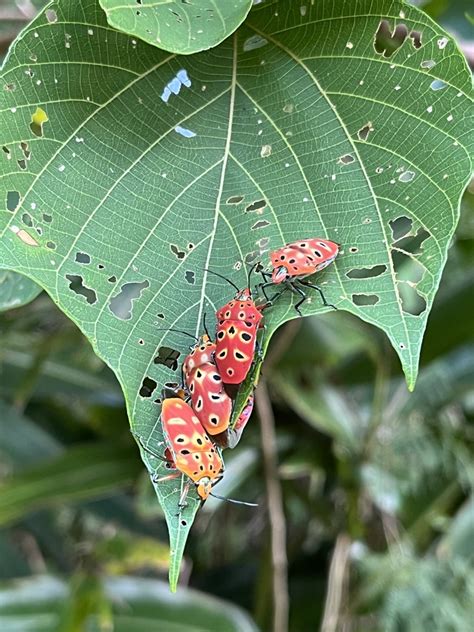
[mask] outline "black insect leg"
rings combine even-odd
[[[336,310],[337,310],[336,306],[332,304],[328,303],[321,288],[318,286],[307,281],[301,280],[299,280],[298,283],[306,287],[308,287],[317,290],[321,297],[324,306],[330,307]]]

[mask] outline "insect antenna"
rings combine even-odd
[[[258,507],[258,504],[243,501],[239,501],[234,499],[227,498],[216,494],[210,491],[210,495],[217,499],[229,502],[234,504],[238,504],[253,507]]]
[[[209,269],[204,269],[205,272],[208,272],[223,279],[235,288],[235,289],[238,293],[240,290],[237,286],[237,285],[232,282],[231,280],[224,276],[219,273],[213,271]]]
[[[203,317],[203,328],[206,334],[210,341],[210,336],[206,323],[206,312],[204,312]]]

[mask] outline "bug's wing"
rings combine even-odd
[[[239,384],[244,381],[251,367],[254,357],[256,344],[258,324],[248,321],[224,321],[223,323],[219,323],[217,329],[217,343],[215,360],[219,372],[225,384]]]
[[[223,382],[215,364],[211,363],[207,363],[200,366],[191,373],[187,381],[191,396],[192,406],[196,414],[207,433],[211,435],[219,434],[225,431],[228,427],[232,409],[232,401],[225,391],[223,386]]]

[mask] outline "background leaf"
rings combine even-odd
[[[106,13],[109,24],[118,29],[143,40],[148,43],[168,51],[181,54],[190,54],[208,49],[220,43],[238,28],[245,18],[252,5],[252,0],[234,0],[227,2],[216,0],[193,0],[193,2],[183,2],[179,0],[142,0],[139,4],[134,0],[100,0],[101,5]]]
[[[26,29],[10,53],[3,75],[5,103],[1,121],[4,137],[2,184],[21,195],[18,209],[1,211],[0,265],[30,274],[80,327],[99,354],[114,370],[124,391],[132,428],[156,449],[161,439],[158,398],[162,383],[180,378],[174,367],[164,367],[160,347],[174,348],[184,357],[188,344],[180,334],[156,330],[173,326],[196,334],[202,329],[202,317],[229,299],[229,287],[203,270],[216,269],[244,287],[248,265],[267,256],[267,250],[305,235],[328,236],[342,243],[343,251],[336,264],[321,276],[328,300],[385,330],[400,356],[410,385],[414,384],[423,332],[458,216],[458,199],[470,172],[469,148],[471,79],[454,42],[418,10],[397,2],[320,3],[302,8],[282,2],[257,7],[236,35],[213,50],[184,59],[164,53],[109,28],[96,1],[61,0]],[[183,547],[198,503],[194,495],[179,520],[175,513],[183,481],[160,484],[156,489],[167,516],[172,545],[171,584],[176,584]],[[266,344],[277,325],[295,316],[289,295],[267,314]],[[403,40],[388,43],[383,31],[373,43],[382,21],[406,24]],[[304,308],[307,314],[325,311],[314,297]],[[161,463],[143,454],[151,472]]]
[[[4,311],[27,304],[33,300],[42,292],[42,288],[33,281],[21,274],[8,270],[0,270],[0,311]]]

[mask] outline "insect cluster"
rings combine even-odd
[[[180,511],[186,504],[185,500],[191,484],[195,485],[197,493],[203,502],[212,494],[212,488],[223,477],[224,465],[221,452],[223,447],[235,447],[252,413],[254,400],[253,392],[249,395],[241,413],[231,427],[232,414],[239,389],[248,376],[259,353],[258,337],[263,328],[264,312],[288,289],[300,297],[295,306],[297,312],[306,298],[305,288],[313,288],[318,291],[324,304],[328,305],[320,287],[307,281],[307,277],[321,270],[334,261],[339,251],[339,244],[320,238],[311,238],[288,244],[270,254],[272,272],[262,272],[264,282],[257,285],[263,296],[254,300],[250,287],[237,291],[234,297],[216,312],[216,334],[213,342],[207,332],[198,339],[186,357],[182,366],[183,387],[175,390],[164,389],[161,421],[166,447],[162,455],[153,452],[138,438],[142,448],[164,461],[166,466],[172,473],[154,480],[158,482],[183,475],[187,477],[179,503]],[[274,285],[282,287],[270,298],[266,290]]]

